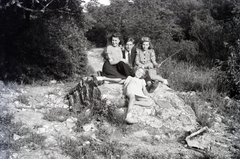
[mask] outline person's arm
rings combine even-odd
[[[124,63],[128,64],[128,63],[127,59],[122,58],[120,61],[123,61]]]
[[[135,64],[136,66],[144,68],[144,66],[140,61],[140,50],[137,50],[137,52],[135,60]]]
[[[152,62],[154,67],[157,67],[158,65],[158,63],[156,61],[155,51],[153,50],[151,50],[151,62]]]
[[[143,91],[144,95],[145,95],[149,97],[151,96],[146,89],[146,86],[143,86]]]
[[[108,58],[111,65],[114,65],[118,63],[119,62],[121,61],[119,60],[114,60],[111,56],[111,54],[108,54]],[[109,57],[109,55],[110,55],[110,56]]]
[[[145,63],[144,66],[144,68],[149,69],[155,68],[154,67],[153,63],[149,62],[150,63]]]
[[[149,97],[150,95],[146,89],[146,84],[145,80],[142,79],[142,90],[144,94],[145,95]]]
[[[126,52],[124,49],[122,52],[122,59],[119,61],[122,61],[127,64],[128,64],[128,62]]]

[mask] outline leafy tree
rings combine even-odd
[[[0,16],[2,17],[1,21],[5,21],[4,25],[1,26],[1,33],[4,39],[0,44],[4,46],[5,58],[4,63],[1,67],[1,79],[14,80],[21,82],[30,83],[39,79],[47,80],[50,79],[66,79],[78,74],[86,74],[87,59],[85,53],[86,42],[85,33],[91,26],[92,21],[84,17],[82,12],[81,1],[76,1],[72,0],[66,1],[58,1],[54,0],[50,1],[38,1],[36,0],[32,2],[30,7],[27,7],[24,2],[17,1],[8,7],[8,3],[4,3],[7,9],[2,9]],[[27,23],[25,11],[30,11],[30,21]]]
[[[167,41],[170,43],[167,43],[169,48],[172,43],[176,44],[176,41],[181,41],[182,37],[182,29],[174,22],[176,21],[174,13],[170,10],[165,7],[167,2],[166,1],[152,0],[151,1],[145,0],[130,1],[128,0],[112,0],[110,6],[100,6],[94,5],[87,14],[90,14],[96,22],[94,28],[88,32],[87,36],[90,35],[97,35],[98,39],[105,39],[107,34],[114,32],[122,32],[124,39],[130,36],[138,40],[142,36],[149,36],[153,41],[157,45],[163,42]],[[175,50],[167,52],[170,53]]]

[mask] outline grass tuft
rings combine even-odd
[[[43,147],[44,145],[44,141],[46,138],[46,136],[43,136],[43,135],[31,132],[30,133],[23,137],[15,141],[14,142],[12,145],[12,149],[16,151],[18,151],[22,148],[27,148],[33,150],[35,150]]]
[[[71,116],[71,111],[70,113],[67,109],[63,108],[53,108],[51,109],[44,114],[43,118],[44,120],[53,121],[57,121],[62,122],[64,121]]]

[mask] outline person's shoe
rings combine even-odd
[[[146,85],[146,89],[149,93],[150,87],[151,89],[152,82],[150,81],[148,81]]]
[[[137,120],[133,118],[133,117],[130,113],[128,114],[127,115],[127,116],[125,120],[126,123],[129,124],[133,124],[137,123]]]
[[[165,78],[163,81],[163,85],[164,84],[167,86],[169,86],[169,84],[167,80]]]
[[[153,82],[149,88],[148,92],[151,93],[153,93],[155,91],[159,84],[159,81],[157,80],[155,80],[154,83]]]

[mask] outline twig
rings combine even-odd
[[[181,49],[179,50],[170,56],[168,57],[164,60],[157,66],[158,68],[167,60],[173,56],[181,51],[183,49]]]
[[[191,138],[198,135],[199,134],[207,130],[209,128],[206,126],[197,131],[188,136],[187,136],[185,140],[187,141],[191,139],[189,138]]]
[[[44,12],[47,7],[53,2],[53,0],[51,1],[47,4],[45,5],[43,9],[40,10],[43,12]]]

